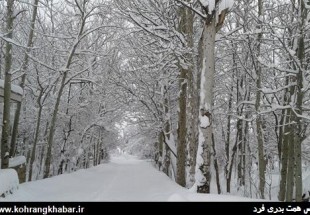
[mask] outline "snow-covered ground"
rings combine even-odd
[[[172,181],[163,173],[155,169],[151,163],[136,158],[128,155],[121,156],[112,158],[110,163],[104,164],[91,168],[75,172],[70,174],[66,174],[47,179],[21,184],[18,190],[5,198],[0,198],[0,201],[29,201],[27,202],[38,201],[42,202],[51,201],[78,201],[82,202],[87,201],[91,201],[95,202],[100,201],[153,201],[220,201],[261,201],[258,200],[229,195],[203,194],[194,193],[187,189],[181,187]]]

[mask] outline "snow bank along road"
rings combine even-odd
[[[249,199],[235,196],[208,194],[198,194],[181,187],[172,181],[163,173],[155,169],[152,164],[146,161],[139,160],[131,156],[124,156],[112,158],[110,163],[104,164],[91,168],[42,180],[21,184],[18,190],[13,194],[8,196],[4,199],[0,197],[0,201],[38,201],[42,202],[49,201],[106,201],[110,202],[123,201],[214,201],[252,201]]]

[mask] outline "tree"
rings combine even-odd
[[[259,182],[260,180],[259,186],[260,196],[261,198],[265,198],[264,194],[265,188],[265,180],[266,162],[264,154],[264,148],[263,127],[262,118],[259,114],[256,119],[257,139],[258,144],[259,174]],[[259,63],[256,63],[256,89],[257,87],[255,106],[257,113],[259,113],[260,109],[261,94],[260,90],[262,87],[261,81],[262,75],[261,76],[262,70],[262,69]],[[262,36],[262,21],[261,21],[263,13],[263,2],[264,1],[260,0],[258,2],[258,10],[259,24],[258,28],[260,32],[258,33],[257,46],[257,54],[259,58],[260,56],[261,49],[260,51]]]
[[[200,63],[199,65],[201,78],[200,89],[199,121],[200,125],[199,143],[197,155],[196,170],[196,176],[197,192],[202,193],[210,193],[211,169],[211,153],[213,129],[212,128],[212,111],[214,93],[213,95],[215,68],[215,37],[216,33],[221,27],[224,21],[228,8],[233,5],[226,5],[229,7],[224,7],[220,4],[226,3],[226,1],[209,1],[205,2],[200,1],[201,6],[207,14],[203,15],[204,21],[203,26],[203,30],[199,46],[202,49],[199,51]],[[229,1],[228,3],[233,3]]]
[[[179,104],[178,125],[178,129],[177,158],[177,175],[176,182],[180,185],[184,187],[186,186],[186,175],[185,171],[186,157],[186,152],[185,154],[186,146],[186,133],[187,135],[186,126],[186,113],[187,91],[187,80],[188,70],[184,68],[180,64],[179,87],[180,91]],[[190,10],[185,8],[181,8],[179,14],[180,12],[180,24],[179,22],[180,28],[180,32],[191,35],[192,31],[191,29],[192,23],[187,22],[187,21],[191,14],[187,15]]]
[[[11,94],[11,80],[12,54],[12,44],[9,40],[13,38],[13,33],[14,11],[14,0],[7,0],[7,6],[6,35],[5,39],[7,39],[5,47],[5,59],[4,78],[5,76],[4,85],[4,93],[3,124],[2,128],[1,149],[1,169],[6,169],[9,165],[9,153],[10,141],[9,143],[10,135],[10,110],[11,104],[10,106]]]
[[[29,60],[28,53],[30,53],[31,49],[33,46],[33,40],[34,36],[35,24],[37,16],[38,0],[33,0],[33,10],[31,20],[29,33],[27,45],[27,48],[25,52],[23,61],[22,70],[23,73],[22,78],[20,85],[22,89],[24,89],[26,78],[28,68]],[[10,148],[10,156],[13,157],[15,156],[16,144],[18,131],[18,127],[22,103],[20,102],[21,103],[17,103],[17,107],[15,111],[14,120],[12,131],[12,136]]]
[[[64,43],[69,46],[69,51],[67,52],[66,59],[62,66],[58,69],[59,71],[59,88],[56,94],[55,102],[51,119],[49,126],[48,136],[47,141],[48,141],[47,146],[47,155],[45,161],[45,165],[44,178],[49,177],[50,173],[51,162],[52,156],[52,150],[56,125],[57,117],[61,102],[62,95],[65,91],[65,87],[70,83],[70,81],[81,76],[82,74],[92,70],[93,66],[97,63],[96,57],[95,56],[92,61],[88,61],[92,63],[80,64],[86,59],[82,57],[86,55],[88,60],[92,55],[88,55],[87,51],[83,50],[83,49],[88,37],[90,37],[95,34],[95,32],[100,30],[106,27],[115,27],[108,25],[104,22],[106,18],[103,14],[98,11],[102,6],[102,2],[92,3],[86,0],[85,0],[83,1],[74,1],[74,3],[67,5],[73,8],[72,9],[76,15],[78,16],[73,16],[71,24],[75,33],[73,37],[72,34],[69,40],[64,39]],[[93,41],[88,48],[93,47],[97,44]],[[80,61],[73,60],[78,56]],[[91,19],[96,16],[98,19]],[[96,50],[93,54],[96,56]],[[77,17],[79,19],[74,20]],[[107,37],[108,40],[111,37]],[[105,41],[101,41],[104,43]]]

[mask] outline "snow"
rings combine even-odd
[[[12,90],[15,94],[16,93],[20,95],[23,95],[23,89],[20,87],[16,85],[12,84],[11,85],[11,92]],[[3,88],[4,90],[4,80],[2,79],[0,79],[0,88]]]
[[[81,156],[84,152],[85,151],[81,148],[78,148],[77,152],[78,156]]]
[[[176,145],[174,140],[175,140],[174,136],[171,132],[170,134],[170,138],[168,138],[170,139],[166,138],[166,143],[170,149],[174,154],[178,154],[177,153]]]
[[[43,202],[54,201],[95,201],[145,201],[236,201],[261,201],[253,199],[230,195],[202,194],[193,193],[189,190],[178,185],[162,172],[158,171],[151,162],[144,160],[139,160],[135,157],[124,154],[117,157],[112,157],[110,163],[104,164],[84,170],[80,170],[70,174],[65,174],[42,180],[20,184],[19,190],[5,198],[0,198],[0,201],[26,201],[30,202],[37,201]]]
[[[233,5],[234,1],[235,0],[222,0],[217,4],[218,6],[218,14],[220,14],[223,10],[227,9],[231,9]],[[216,5],[215,0],[200,0],[201,4],[205,7],[208,7],[208,13],[211,14],[214,9],[215,11]]]
[[[19,181],[17,173],[14,169],[1,169],[0,172],[0,195],[4,194],[5,195],[9,194],[9,193],[14,191],[14,190],[18,189]]]
[[[205,139],[201,130],[200,128],[199,130],[199,143],[197,151],[196,163],[195,170],[196,171],[195,178],[195,183],[192,188],[192,191],[195,191],[197,189],[197,185],[199,186],[203,185],[206,179],[199,168],[203,163],[203,146]]]
[[[203,116],[199,119],[201,120],[200,127],[202,128],[206,128],[210,125],[209,118],[207,116]]]
[[[234,0],[221,0],[219,4],[219,13],[222,13],[220,12],[226,9],[231,9],[234,3]]]
[[[10,158],[9,161],[9,167],[15,167],[22,164],[26,163],[26,158],[23,156],[16,156],[18,157]]]
[[[208,11],[210,15],[215,8],[215,0],[200,0],[201,4],[205,7],[209,6],[208,7]]]

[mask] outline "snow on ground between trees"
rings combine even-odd
[[[42,180],[21,184],[19,190],[5,198],[0,198],[0,201],[92,201],[261,201],[237,196],[209,194],[198,194],[179,186],[164,174],[153,167],[151,162],[147,162],[125,154],[121,156],[112,158],[110,163],[104,164],[91,168],[74,172],[70,174],[66,174]]]
[[[6,196],[14,192],[18,189],[19,183],[19,181],[17,173],[14,169],[1,169],[0,172],[0,196]]]

